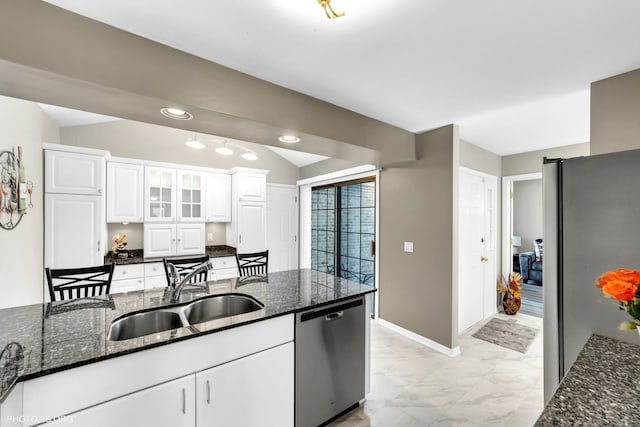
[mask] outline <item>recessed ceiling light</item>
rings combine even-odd
[[[180,120],[191,120],[193,117],[193,115],[187,111],[177,108],[165,107],[160,110],[161,114],[162,114],[166,117],[173,119]]]
[[[224,146],[216,148],[216,150],[215,150],[218,154],[225,155],[232,155],[234,154],[233,150],[232,150],[226,146],[226,143]]]
[[[201,149],[205,148],[205,145],[196,139],[188,139],[185,143],[188,147],[196,149]]]
[[[241,155],[241,157],[247,160],[254,161],[254,160],[258,160],[258,158],[257,154],[250,152],[246,152]]]
[[[278,140],[284,143],[288,143],[290,144],[294,143],[297,143],[301,141],[301,138],[297,136],[293,135],[283,135],[279,137]]]

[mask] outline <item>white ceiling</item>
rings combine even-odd
[[[93,124],[119,120],[121,120],[117,118],[88,112],[80,111],[63,107],[40,103],[37,104],[58,127],[63,127],[83,125]]]
[[[302,167],[324,160],[328,159],[329,157],[293,150],[281,148],[280,147],[264,146],[276,154],[282,157],[286,160],[298,167]]]
[[[640,67],[640,3],[636,0],[521,0],[515,1],[493,0],[333,0],[334,9],[347,12],[344,18],[328,20],[315,0],[239,0],[227,1],[193,0],[186,2],[159,0],[48,0],[48,2],[244,72],[414,132],[419,132],[451,123],[460,124],[463,139],[500,154],[506,154],[587,141],[589,132],[588,91],[591,82]]]

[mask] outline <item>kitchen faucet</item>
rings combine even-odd
[[[201,273],[212,269],[213,267],[211,261],[207,261],[195,267],[188,274],[181,279],[178,271],[174,264],[167,262],[167,265],[170,271],[170,281],[169,285],[172,289],[171,302],[175,303],[179,302],[182,290],[194,276]]]

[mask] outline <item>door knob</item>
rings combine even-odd
[[[489,259],[487,257],[481,256],[481,262],[487,262]]]

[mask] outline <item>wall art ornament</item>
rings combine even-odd
[[[12,230],[19,224],[22,218],[33,205],[32,200],[33,182],[26,180],[22,154],[22,148],[18,146],[16,155],[15,150],[7,151],[0,151],[0,228],[7,230]]]

